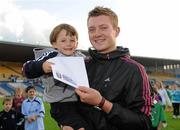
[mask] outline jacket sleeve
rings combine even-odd
[[[24,63],[23,68],[23,75],[28,78],[33,79],[31,78],[36,78],[42,76],[44,73],[42,66],[42,65],[44,62],[45,61],[40,61],[32,60],[30,61],[26,61],[28,62]]]
[[[36,78],[42,76],[44,74],[45,74],[42,67],[43,63],[50,58],[52,58],[56,56],[57,54],[57,52],[47,52],[45,53],[40,57],[35,60],[32,60],[28,61],[25,63],[24,64],[22,69],[23,73],[24,76],[31,79],[32,78]]]
[[[23,124],[24,120],[24,115],[21,113],[17,112],[16,115],[17,113],[17,124],[18,126]]]
[[[135,129],[140,129],[142,130],[147,129],[148,125],[151,105],[151,101],[149,83],[148,78],[143,66],[138,67],[135,72],[134,71],[131,77],[127,83],[125,92],[126,94],[125,98],[126,106],[122,106],[121,104],[117,102],[113,102],[113,107],[109,114],[108,112],[107,118],[108,116],[108,121],[112,123],[114,125],[119,127],[120,128],[124,127],[124,128],[128,127],[127,128],[131,127]]]

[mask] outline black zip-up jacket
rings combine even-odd
[[[99,91],[103,97],[113,103],[113,108],[108,114],[104,112],[93,107],[93,106],[81,103],[80,108],[81,113],[92,127],[93,130],[149,130],[151,126],[150,117],[149,119],[151,105],[151,101],[149,84],[147,76],[143,66],[130,58],[129,54],[129,50],[127,48],[117,47],[117,50],[107,54],[101,54],[94,50],[89,49],[90,58],[86,62],[87,66],[87,70],[90,86],[91,87]]]
[[[18,127],[23,124],[24,120],[24,115],[20,113],[13,110],[11,110],[8,112],[7,112],[3,110],[3,111],[0,112],[0,130],[17,130]]]

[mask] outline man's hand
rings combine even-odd
[[[102,99],[102,97],[100,93],[98,93],[100,92],[92,88],[82,87],[78,87],[80,88],[76,88],[75,91],[80,97],[81,102],[82,102],[92,105],[96,106],[99,105]],[[108,113],[110,112],[113,106],[113,104],[109,101],[105,99],[105,101],[101,109],[105,112]]]
[[[45,61],[42,66],[43,70],[45,73],[49,73],[52,72],[52,67],[50,66],[54,64],[54,63],[46,61]]]
[[[82,87],[78,87],[80,88],[76,88],[75,91],[80,97],[81,102],[82,102],[92,105],[98,105],[101,101],[102,97],[100,93],[96,90],[92,88]]]

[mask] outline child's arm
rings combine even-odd
[[[48,53],[44,53],[42,56],[35,60],[31,60],[26,62],[27,63],[24,63],[22,70],[23,70],[23,74],[28,78],[36,78],[42,76],[44,74],[49,72],[49,68],[48,70],[49,67],[45,67],[46,65],[45,63],[44,65],[42,64],[46,62],[45,61],[56,56],[59,53],[55,52],[50,52]],[[48,66],[50,66],[49,63]]]
[[[24,120],[24,115],[18,112],[17,113],[17,122],[18,120],[17,125],[22,125],[22,123],[23,123],[25,119]]]

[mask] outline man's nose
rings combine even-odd
[[[102,34],[100,29],[96,29],[95,33],[94,34],[95,38],[96,37],[102,36],[100,35]]]

